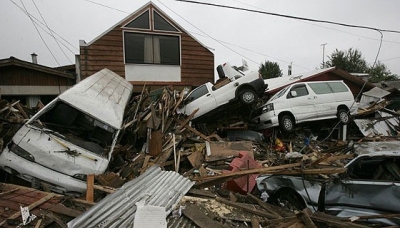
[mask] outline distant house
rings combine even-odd
[[[108,68],[123,77],[134,85],[134,91],[141,91],[144,84],[151,86],[160,86],[173,85],[174,87],[193,86],[197,86],[209,81],[214,82],[214,54],[193,37],[155,5],[151,1],[138,10],[125,18],[96,38],[88,43],[80,40],[80,77],[83,79],[104,68]]]
[[[20,100],[20,102],[31,107],[35,106],[39,100],[45,104],[53,99],[62,92],[74,85],[76,81],[75,76],[72,74],[49,67],[37,64],[35,58],[33,58],[33,62],[27,62],[13,57],[0,60],[0,90],[1,98],[11,101],[14,100]],[[32,57],[36,57],[34,53]]]
[[[376,86],[364,80],[345,71],[335,67],[331,67],[327,68],[313,71],[295,75],[284,76],[270,79],[266,79],[265,82],[268,86],[267,95],[271,96],[280,90],[288,85],[298,82],[313,81],[322,81],[339,80],[343,80],[345,84],[349,87],[355,97],[361,97],[361,93],[370,90]]]

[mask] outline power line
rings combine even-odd
[[[191,25],[195,28],[199,30],[199,31],[203,33],[207,36],[215,41],[226,48],[239,55],[246,59],[251,61],[256,64],[260,64],[255,61],[251,59],[236,51],[220,42],[216,39],[212,37],[205,32],[203,31],[199,28],[194,25],[178,14],[174,11],[159,0],[157,1],[159,2],[175,14],[182,19]]]
[[[10,0],[13,4],[21,10],[24,14],[33,19],[36,20],[35,24],[39,26],[39,28],[40,28],[49,35],[51,34],[39,25],[41,24],[42,26],[46,26],[45,25],[31,14],[28,12],[27,12],[20,6],[11,0]],[[75,46],[58,34],[53,30],[52,30],[49,28],[52,32],[60,38],[66,43],[68,44],[76,50],[79,51]],[[61,43],[64,47],[68,49],[72,54],[75,54],[70,48],[63,43]]]
[[[220,40],[218,40],[218,41],[223,43],[229,45],[245,50],[265,57],[271,58],[284,63],[290,64],[293,63],[285,60],[284,60],[271,56],[267,55],[267,54],[256,51],[240,46]],[[296,64],[292,64],[295,66],[303,68],[309,70],[313,70],[307,67]],[[200,36],[207,37],[207,36],[191,31],[188,31],[192,34],[198,35]]]
[[[186,0],[174,0],[177,1],[196,4],[205,5],[223,8],[233,9],[243,11],[251,12],[256,13],[265,14],[273,16],[283,17],[292,19],[322,23],[332,24],[341,26],[357,28],[366,29],[377,31],[395,33],[400,33],[400,31],[395,30],[391,30],[381,29],[365,26],[347,24],[343,23],[335,22],[331,21],[314,19],[281,14],[268,12],[264,11],[247,9],[245,8],[222,5],[210,3],[205,3],[196,1]]]
[[[72,62],[67,56],[63,49],[61,47],[58,41],[52,32],[52,31],[49,27],[46,21],[41,13],[39,9],[34,1],[35,0],[32,0],[32,1],[34,5],[41,17],[47,28],[51,34],[51,35],[58,46],[68,61],[72,64]]]
[[[56,59],[54,55],[43,38],[36,25],[33,19],[29,16],[30,19],[35,28],[41,39],[45,45],[49,52],[50,52],[54,59],[57,63],[60,67],[61,66],[57,59]],[[28,14],[29,14],[22,0],[20,0],[20,1],[23,6],[23,7]]]
[[[97,5],[108,8],[114,10],[125,13],[129,14],[128,12],[121,10],[120,10],[116,8],[115,8],[105,5],[89,0],[84,0],[84,1]]]
[[[349,32],[344,31],[337,29],[316,24],[304,22],[305,21],[299,21],[301,22],[310,25],[322,28],[339,32],[343,33],[348,34],[359,37],[371,40],[379,41],[382,39],[379,39],[363,36]],[[263,10],[263,9],[246,3],[236,0],[232,0],[234,1],[254,8],[257,9]],[[383,40],[383,42],[389,43],[400,44],[400,42],[388,40]]]

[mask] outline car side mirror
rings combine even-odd
[[[291,97],[297,97],[297,92],[295,91],[290,91]]]

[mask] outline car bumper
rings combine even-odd
[[[272,111],[270,112],[264,113],[261,115],[257,117],[253,118],[252,122],[256,125],[256,130],[260,130],[277,126],[279,125],[279,121],[277,116]]]
[[[19,156],[8,150],[7,146],[3,151],[0,156],[0,167],[7,172],[12,173],[16,171],[19,177],[27,181],[32,182],[35,178],[39,180],[50,184],[52,191],[65,194],[72,193],[82,193],[86,191],[86,182],[47,168],[38,164],[34,162],[29,161]]]

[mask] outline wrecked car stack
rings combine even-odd
[[[122,104],[126,102],[123,118],[114,125],[109,118],[101,119],[113,113],[101,114],[96,118],[94,109],[103,111],[104,106],[100,107],[81,107],[75,104],[80,100],[71,102],[72,108],[81,110],[88,109],[81,118],[75,117],[82,125],[76,123],[51,125],[52,121],[57,115],[55,111],[49,115],[44,114],[58,103],[53,101],[50,107],[43,109],[25,124],[31,124],[29,131],[37,131],[39,135],[26,140],[26,144],[43,137],[48,141],[42,143],[43,147],[50,141],[55,146],[53,151],[46,151],[71,160],[85,159],[92,163],[81,164],[78,170],[69,167],[69,175],[84,174],[80,176],[84,181],[79,189],[70,189],[76,193],[86,193],[85,203],[93,201],[97,204],[91,208],[86,207],[80,211],[81,216],[75,215],[65,220],[70,227],[85,227],[86,218],[109,224],[135,223],[134,217],[121,221],[119,213],[126,215],[134,213],[139,207],[146,206],[162,207],[168,217],[166,222],[169,228],[183,220],[196,226],[207,227],[239,226],[248,223],[265,227],[310,227],[322,224],[335,227],[366,227],[372,218],[394,218],[399,217],[400,210],[392,209],[384,214],[379,213],[369,217],[359,213],[360,219],[349,219],[349,213],[342,218],[313,210],[311,203],[315,207],[332,202],[325,185],[326,199],[321,195],[323,184],[339,178],[343,181],[348,178],[350,162],[356,155],[352,144],[331,138],[325,141],[315,140],[304,126],[299,126],[294,134],[289,135],[281,134],[275,129],[265,133],[266,138],[251,130],[251,119],[239,112],[231,112],[234,122],[225,122],[209,125],[206,118],[192,122],[197,109],[185,115],[176,112],[184,106],[186,90],[176,91],[170,86],[151,91],[145,86],[140,95],[130,97],[129,85],[121,81],[115,95],[113,90],[104,89],[112,99],[119,97],[116,102],[118,113],[113,114],[120,116]],[[287,206],[290,202],[290,194],[280,199],[269,190],[275,186],[259,174],[275,177],[297,177],[304,198],[304,189],[314,183],[316,188],[300,208],[279,208],[272,204]],[[45,180],[36,175],[33,186],[46,190],[58,190],[47,185],[60,185],[50,178]],[[100,145],[101,150],[92,150],[99,147],[85,147],[77,142]],[[96,212],[110,209],[108,215],[100,219]],[[180,180],[176,185],[160,184],[169,179]],[[353,141],[369,141],[367,137],[353,137]],[[131,201],[130,210],[121,208],[117,205],[129,206],[124,200]],[[74,119],[70,111],[63,121]],[[393,179],[390,183],[397,187],[400,180]],[[114,73],[107,71],[98,72],[103,76]],[[105,165],[104,169],[92,170],[98,165]],[[47,161],[46,165],[57,164],[53,161]],[[276,187],[287,187],[285,182]],[[392,187],[393,191],[398,193],[399,189]],[[349,188],[349,196],[355,193]],[[246,216],[234,216],[238,212]],[[83,153],[78,146],[83,148],[87,153]],[[131,193],[140,190],[140,195]],[[352,216],[361,211],[354,210]],[[69,143],[78,143],[76,147]],[[87,87],[80,87],[86,92]],[[212,205],[219,205],[216,210]],[[9,216],[4,216],[4,223]],[[141,180],[147,183],[138,184]],[[112,78],[109,83],[116,82]],[[16,140],[16,144],[24,140]],[[53,165],[53,170],[59,168]],[[256,176],[259,180],[256,186]],[[115,109],[104,110],[110,112]]]

